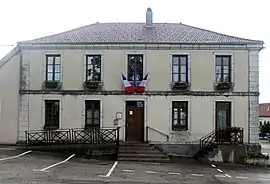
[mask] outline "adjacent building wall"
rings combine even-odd
[[[16,144],[18,137],[18,116],[19,104],[18,106],[19,98],[19,89],[20,67],[20,54],[16,53],[15,55],[8,59],[8,61],[3,64],[0,68],[0,144]]]

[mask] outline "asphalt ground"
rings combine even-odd
[[[187,161],[179,163],[169,163],[163,164],[113,161],[89,160],[77,157],[76,155],[56,154],[45,153],[41,152],[29,151],[18,152],[17,150],[0,149],[0,184],[50,184],[61,184],[65,183],[70,184],[95,184],[110,183],[114,184],[119,183],[136,184],[157,183],[168,184],[166,183],[197,184],[254,184],[270,184],[270,169],[266,167],[240,165],[220,164],[202,163],[193,161],[191,162]]]

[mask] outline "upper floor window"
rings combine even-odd
[[[60,101],[58,100],[45,100],[45,124],[44,128],[54,129],[58,129],[59,128],[60,112],[59,114],[60,105]]]
[[[188,130],[188,102],[186,101],[173,101],[172,104],[172,130]]]
[[[46,81],[60,81],[61,66],[60,63],[60,55],[46,55]]]
[[[85,103],[85,127],[88,128],[99,128],[100,126],[100,101],[98,100],[86,100]]]
[[[86,81],[101,81],[101,55],[87,55],[86,58]]]
[[[231,83],[231,56],[229,55],[217,55],[215,59],[216,59],[215,74],[216,72],[216,82],[219,83],[227,82]]]
[[[188,56],[186,55],[173,55],[172,58],[172,81],[175,82],[179,82],[188,83]]]
[[[139,55],[128,55],[128,69],[127,71],[128,81],[132,82],[130,83],[137,86],[143,78],[143,55],[141,54]]]

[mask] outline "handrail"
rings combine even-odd
[[[228,127],[224,129],[222,129],[220,128],[213,131],[208,134],[200,139],[200,151],[202,151],[206,148],[210,146],[212,147],[215,145],[222,145],[226,140],[224,139],[228,138],[228,142],[231,144],[243,144],[243,128],[239,127]],[[233,133],[235,134],[232,134]]]
[[[147,143],[148,141],[148,131],[149,127],[150,129],[155,131],[165,136],[166,136],[166,141],[169,142],[169,135],[168,135],[164,133],[159,130],[156,129],[149,126],[146,126],[147,132]]]

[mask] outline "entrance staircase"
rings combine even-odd
[[[171,162],[168,156],[167,156],[161,152],[150,145],[146,143],[132,142],[124,142],[126,143],[121,143],[119,146],[118,160],[121,161],[130,161],[135,162],[133,161],[140,162],[147,162],[162,163],[166,163]]]
[[[219,129],[218,129],[201,138],[200,141],[200,150],[193,156],[198,160],[202,160],[202,158],[207,156],[208,157],[217,154],[219,145],[243,145],[243,128],[239,127],[229,127],[231,128]]]

